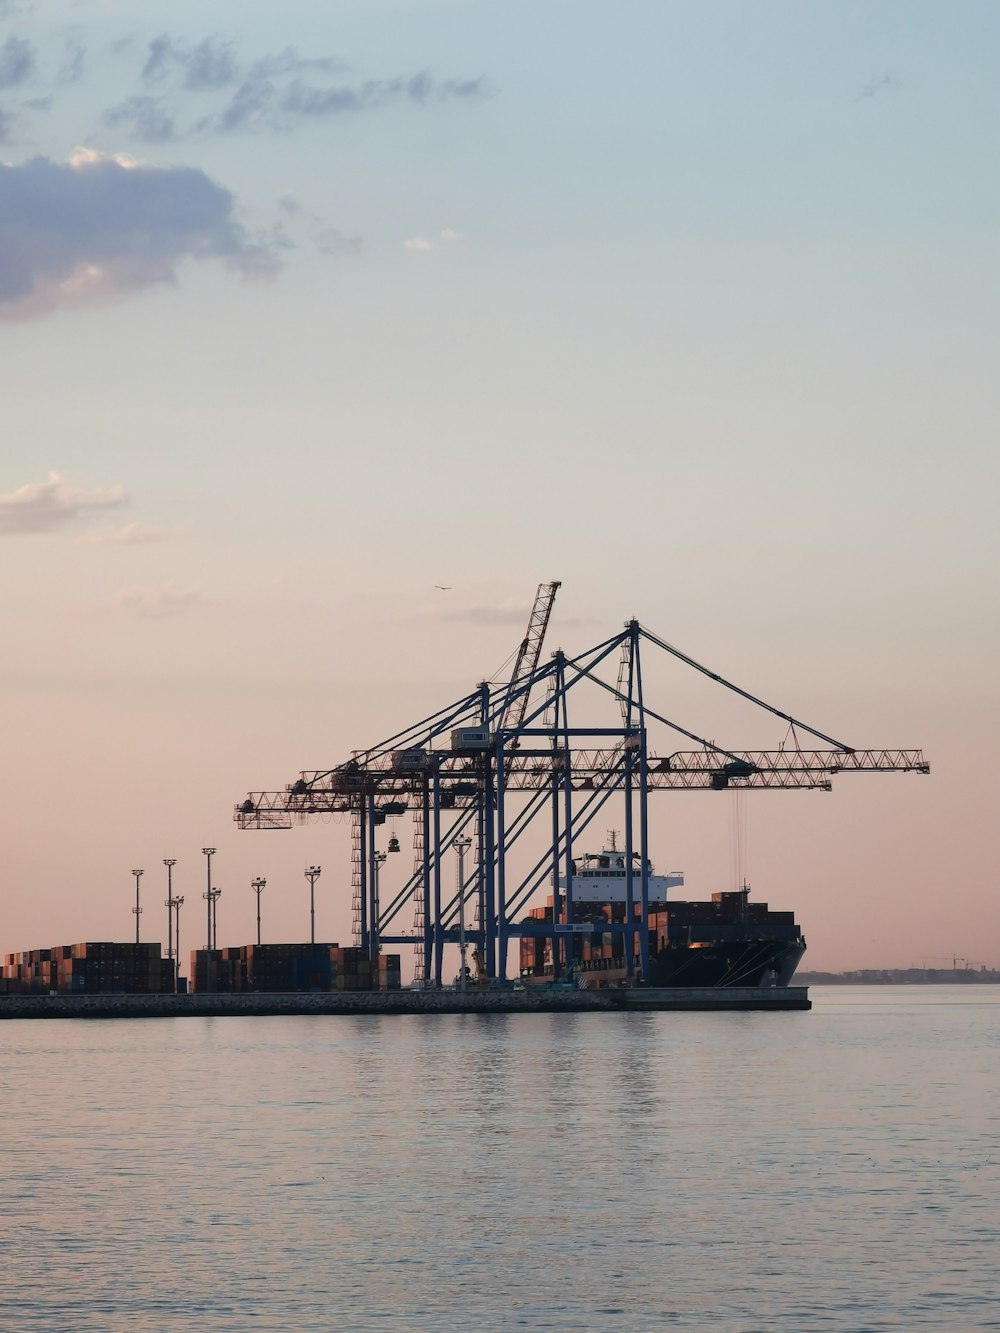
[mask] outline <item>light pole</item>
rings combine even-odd
[[[217,887],[212,887],[211,892],[212,934],[212,947],[213,951],[217,951],[217,902],[223,891]]]
[[[165,904],[168,911],[168,933],[167,956],[172,969],[173,982],[172,989],[176,992],[176,967],[173,961],[174,957],[173,938],[173,912],[174,900],[172,892],[172,869],[176,862],[176,858],[163,859],[163,864],[167,867],[168,877],[168,898]]]
[[[465,887],[464,864],[465,853],[472,846],[472,839],[468,836],[460,836],[455,838],[453,844],[458,854],[458,887],[459,909],[460,951],[461,960],[460,971],[460,990],[464,992],[467,986],[465,919]]]
[[[212,847],[207,847],[202,849],[207,861],[207,892],[201,896],[206,900],[207,910],[206,959],[206,992],[211,991],[211,983],[209,962],[212,949],[212,923],[213,905],[212,894],[211,861],[216,849]]]
[[[314,893],[315,881],[321,874],[321,866],[310,866],[304,872],[305,877],[309,878],[310,886],[310,943],[315,945],[315,914]]]
[[[131,873],[135,877],[136,893],[136,900],[135,907],[132,909],[136,919],[135,924],[135,942],[137,946],[140,942],[140,923],[139,918],[142,912],[140,904],[140,879],[144,872],[142,869],[133,869]]]
[[[373,879],[373,916],[370,933],[371,945],[371,961],[373,965],[377,966],[380,947],[379,932],[379,873],[387,858],[387,854],[383,852],[375,852],[373,859],[374,874]]]
[[[173,899],[174,907],[176,915],[176,930],[175,934],[178,959],[178,965],[174,968],[173,985],[173,990],[175,994],[178,992],[178,978],[180,959],[180,910],[184,902],[184,897],[180,896]]]
[[[255,892],[257,900],[256,925],[257,925],[257,937],[256,942],[259,947],[261,943],[261,925],[260,896],[267,883],[266,879],[259,877],[251,881],[251,887]]]

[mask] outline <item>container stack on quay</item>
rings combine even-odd
[[[191,975],[194,993],[255,993],[396,990],[401,988],[400,955],[381,953],[374,968],[366,949],[329,944],[299,944],[246,945],[213,950],[200,949],[191,952]]]
[[[139,994],[167,993],[173,989],[170,960],[161,958],[160,943],[82,942],[75,944],[5,954],[0,993],[11,995],[88,994],[116,993]]]
[[[307,992],[397,990],[401,988],[400,955],[382,953],[374,966],[366,949],[329,944],[267,944],[191,952],[191,989],[200,993]],[[86,942],[4,954],[0,988],[0,996],[128,994],[170,994],[175,990],[172,961],[161,957],[160,943]],[[184,977],[179,979],[178,990],[188,990]]]

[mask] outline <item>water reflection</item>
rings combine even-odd
[[[626,1014],[325,1017],[4,1024],[2,1031],[8,1221],[0,1233],[5,1325],[42,1330],[302,1330],[445,1327],[640,1330],[685,1328],[830,1330],[993,1327],[998,1293],[992,1258],[1000,1168],[995,1103],[996,997],[865,994],[822,995],[813,1014]]]

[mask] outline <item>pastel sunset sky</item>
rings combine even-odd
[[[1,951],[132,935],[133,867],[145,868],[143,938],[165,937],[165,857],[176,857],[186,947],[203,942],[204,845],[215,845],[220,945],[253,939],[253,877],[264,876],[265,939],[308,935],[306,865],[319,863],[318,932],[350,940],[349,829],[333,820],[274,834],[237,831],[232,808],[249,790],[280,788],[302,769],[327,768],[468,691],[517,648],[537,583],[563,580],[547,645],[574,652],[611,635],[631,616],[751,691],[854,746],[924,747],[932,775],[841,776],[832,791],[749,796],[747,872],[755,897],[795,910],[810,944],[807,967],[903,966],[952,955],[1000,966],[996,847],[998,716],[998,170],[1000,10],[992,0],[813,0],[201,0],[0,0],[0,676],[3,698]],[[683,869],[689,897],[731,887],[730,795],[659,795],[651,851],[658,870]],[[651,671],[650,701],[727,748],[776,746],[785,729],[669,666]],[[405,853],[385,870],[392,883],[410,870],[409,827],[398,829]]]

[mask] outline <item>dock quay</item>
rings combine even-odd
[[[802,1011],[812,1008],[806,987],[767,988],[745,987],[581,990],[539,987],[521,989],[445,990],[236,994],[115,994],[0,997],[0,1020],[47,1019],[167,1018],[221,1016],[449,1014],[478,1013],[556,1013],[644,1011],[670,1012],[761,1011],[769,1012]]]

